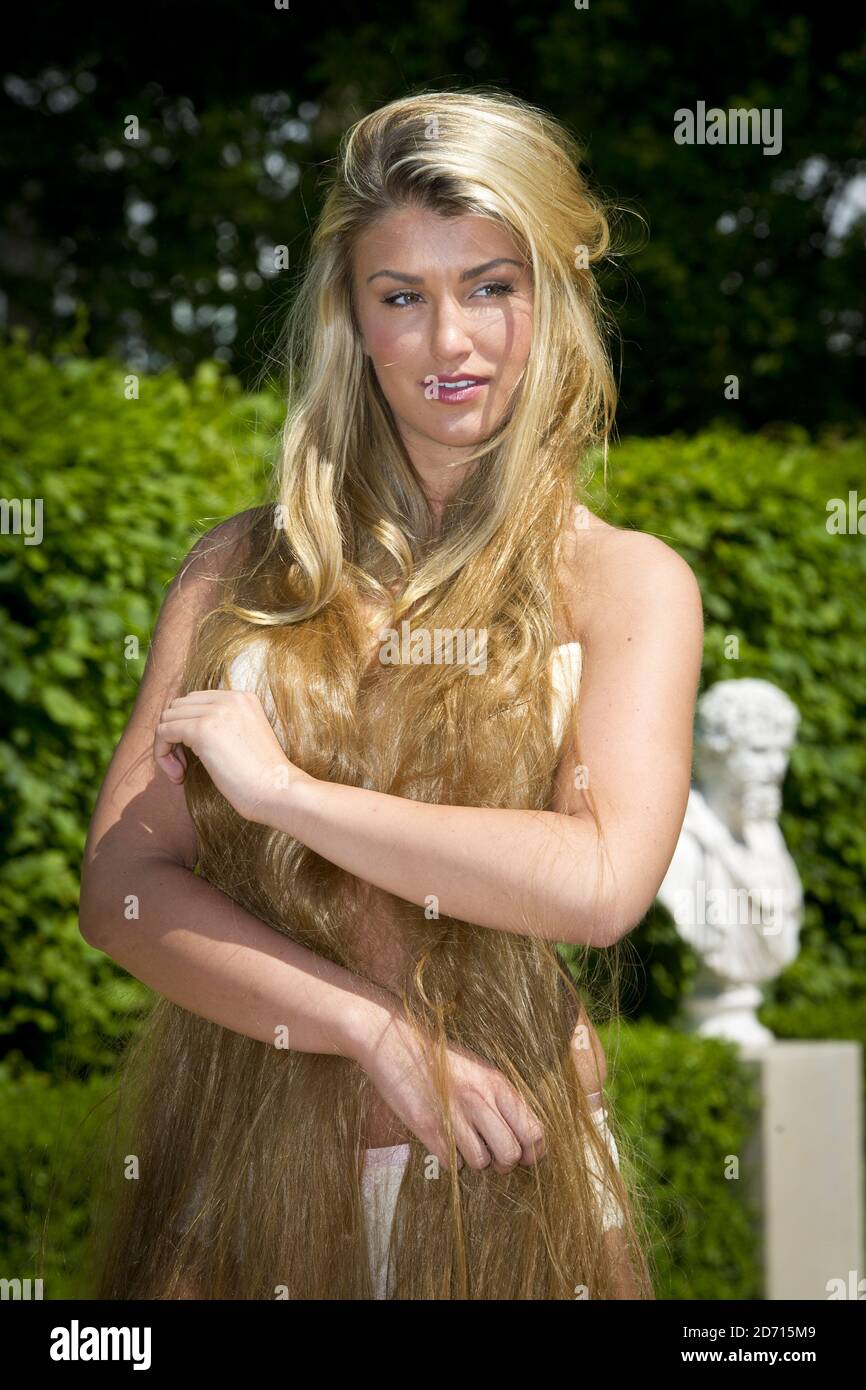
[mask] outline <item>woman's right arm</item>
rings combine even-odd
[[[162,773],[153,760],[154,731],[160,712],[179,691],[185,656],[199,620],[218,602],[220,575],[243,556],[244,513],[209,532],[195,545],[169,588],[156,626],[134,709],[105,776],[90,825],[82,871],[80,914],[81,935],[150,987],[190,1011],[237,1032],[274,1045],[280,1038],[295,1050],[355,1056],[394,1009],[395,997],[274,931],[194,872],[198,855],[195,831],[182,789]]]

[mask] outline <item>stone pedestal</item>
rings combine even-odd
[[[758,1189],[756,1194],[763,1216],[764,1297],[769,1300],[821,1300],[866,1298],[866,1265],[864,1261],[863,1180],[862,1046],[857,1042],[775,1040],[767,1046],[743,1047],[740,1059],[754,1064],[764,1103],[748,1161]]]

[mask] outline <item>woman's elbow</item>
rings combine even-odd
[[[621,941],[631,932],[642,923],[656,900],[659,884],[648,888],[645,882],[636,886],[631,894],[622,896],[615,905],[611,923],[611,939],[608,944],[613,945]]]
[[[585,945],[606,949],[617,945],[644,919],[656,895],[648,900],[645,894],[624,894],[613,892],[588,904],[584,898],[577,902],[570,896],[563,906],[561,916],[561,929],[565,934],[559,938],[564,944]]]
[[[80,935],[89,946],[100,951],[106,952],[105,934],[103,928],[103,924],[100,918],[90,910],[86,910],[82,907],[79,911],[78,923]]]
[[[576,902],[570,894],[561,907],[559,915],[559,934],[557,938],[562,944],[591,946],[599,948],[608,948],[616,944],[628,929],[622,925],[614,903],[598,901],[588,904],[584,898]]]
[[[114,934],[108,930],[113,914],[106,900],[106,892],[97,881],[85,876],[82,880],[80,889],[78,922],[80,934],[90,947],[111,955],[110,937]]]

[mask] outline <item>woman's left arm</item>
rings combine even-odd
[[[581,765],[565,757],[558,773],[552,811],[443,806],[315,779],[286,761],[273,780],[277,786],[244,811],[249,818],[290,834],[322,857],[376,887],[430,910],[496,930],[522,934],[534,931],[551,941],[608,947],[637,925],[652,904],[672,858],[685,814],[691,775],[693,718],[702,657],[703,623],[700,589],[690,568],[669,546],[644,533],[614,531],[615,562],[604,566],[604,589],[582,623],[584,656],[579,721]],[[600,817],[604,843],[603,853],[583,788],[588,786]],[[178,723],[178,741],[189,742]]]
[[[691,569],[670,547],[643,533],[616,532],[617,563],[605,565],[606,593],[594,624],[584,623],[584,666],[580,696],[580,767],[567,757],[560,768],[551,812],[438,805],[303,777],[290,784],[269,807],[265,822],[294,836],[323,857],[389,893],[447,915],[501,931],[526,932],[526,914],[540,918],[545,938],[563,942],[609,945],[637,925],[652,904],[672,858],[684,818],[691,778],[693,717],[704,643],[701,593]],[[609,857],[608,873],[582,787],[587,785],[595,800]]]

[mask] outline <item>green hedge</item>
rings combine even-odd
[[[100,1171],[106,1158],[100,1144],[104,1113],[97,1106],[111,1091],[111,1080],[99,1074],[84,1082],[73,1078],[57,1081],[33,1071],[16,1078],[0,1077],[0,1244],[4,1278],[42,1279],[44,1299],[73,1299],[93,1297],[87,1243],[94,1174]]]
[[[189,384],[170,374],[140,380],[140,399],[125,399],[126,376],[116,365],[69,356],[53,362],[13,345],[0,349],[0,496],[43,499],[44,537],[40,545],[24,545],[21,536],[0,535],[0,812],[8,858],[0,871],[0,915],[5,949],[0,967],[0,1065],[31,1064],[56,1076],[86,1066],[112,1066],[109,1042],[126,1029],[130,1005],[142,995],[79,936],[77,918],[80,867],[89,820],[104,772],[129,715],[163,593],[196,535],[225,516],[261,501],[267,453],[281,413],[273,396],[248,397],[213,364],[203,364]],[[128,659],[129,638],[138,639],[140,656]]]
[[[658,1229],[649,1244],[655,1267],[655,1290],[657,1298],[683,1300],[760,1299],[762,1284],[759,1213],[756,1203],[757,1184],[748,1143],[759,1115],[759,1092],[752,1069],[740,1062],[733,1044],[693,1037],[646,1020],[599,1030],[608,1058],[608,1085],[616,1120],[624,1129],[626,1143],[621,1146],[622,1171],[630,1190],[636,1188]],[[731,1158],[738,1159],[737,1177],[725,1175],[735,1170]]]

